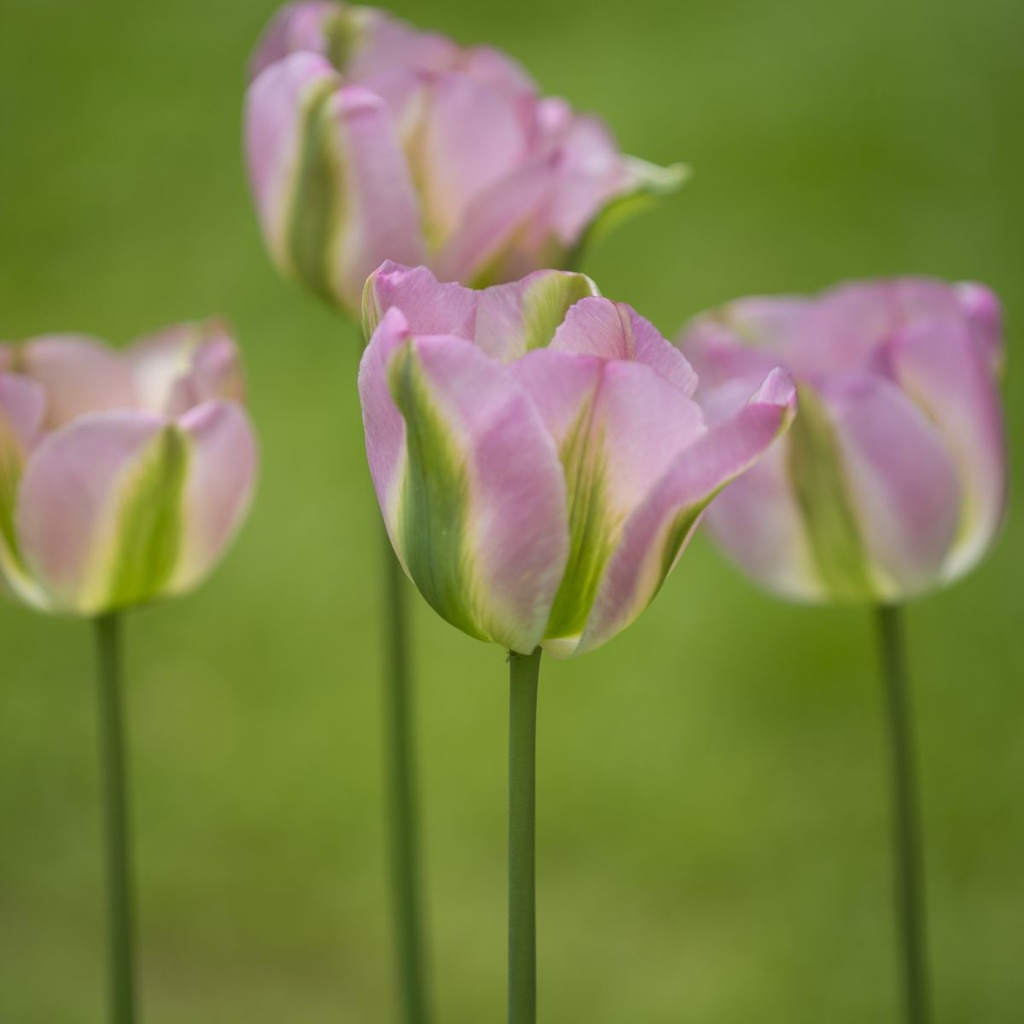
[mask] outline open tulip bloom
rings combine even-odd
[[[373,8],[328,2],[299,2],[284,7],[265,32],[253,60],[246,114],[246,146],[250,178],[266,243],[277,266],[350,315],[357,315],[365,278],[385,259],[430,266],[441,278],[478,286],[511,280],[535,269],[564,266],[601,215],[629,199],[676,188],[681,170],[660,168],[620,154],[606,127],[596,118],[576,114],[562,99],[541,97],[527,73],[513,59],[489,47],[463,47],[440,35],[424,32]]]
[[[753,465],[791,421],[796,394],[787,374],[768,371],[734,415],[709,428],[693,395],[698,379],[683,355],[628,306],[600,297],[586,276],[556,271],[538,271],[520,281],[479,291],[438,282],[429,271],[387,263],[367,281],[364,311],[370,340],[362,361],[359,382],[370,469],[389,536],[406,573],[440,616],[470,635],[509,648],[511,656],[511,1021],[533,1020],[532,867],[533,718],[541,647],[562,658],[596,648],[623,629],[647,607],[678,559],[707,505],[722,488]]]
[[[708,511],[709,529],[723,548],[753,579],[774,592],[799,600],[877,604],[890,718],[898,831],[896,847],[908,1021],[923,1022],[928,1014],[921,859],[898,603],[947,584],[971,569],[993,543],[1007,504],[1005,433],[998,381],[1002,360],[1001,313],[997,298],[982,285],[907,278],[843,285],[814,298],[746,298],[698,317],[685,330],[680,343],[701,375],[701,399],[713,416],[732,416],[747,388],[768,367],[781,365],[793,373],[800,398],[800,413],[791,431]]]
[[[113,1018],[116,1024],[130,1024],[134,1013],[131,909],[120,692],[119,610],[193,588],[208,574],[239,527],[251,500],[256,468],[256,444],[242,401],[242,380],[235,344],[221,323],[177,325],[119,352],[83,335],[46,335],[18,344],[0,344],[0,577],[7,591],[37,610],[94,618],[98,636],[103,769],[107,800]]]

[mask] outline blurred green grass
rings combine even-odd
[[[173,5],[0,0],[0,331],[11,339],[57,328],[87,330],[120,341],[168,322],[220,312],[232,319],[244,346],[265,461],[259,502],[238,544],[210,584],[192,598],[132,615],[129,626],[130,715],[146,1017],[150,1024],[393,1020],[380,784],[380,701],[376,683],[376,510],[369,492],[353,378],[357,355],[354,332],[274,274],[261,249],[245,186],[239,143],[244,60],[273,3],[183,0]],[[882,737],[869,617],[858,611],[796,609],[757,594],[699,537],[652,609],[601,653],[543,669],[539,777],[541,1013],[548,1022],[863,1024],[896,1019]],[[696,172],[683,194],[612,235],[587,266],[606,294],[630,301],[670,333],[691,313],[741,293],[814,290],[840,278],[907,272],[987,280],[1007,301],[1011,358],[1007,395],[1012,436],[1020,436],[1024,392],[1014,353],[1024,293],[1024,89],[1020,59],[1024,9],[1014,0],[870,0],[854,6],[799,0],[476,3],[396,4],[418,23],[509,48],[547,88],[607,117],[626,149],[662,163],[684,158]],[[1024,638],[1021,633],[1024,520],[1016,509],[993,556],[962,584],[909,613],[925,804],[939,1024],[1014,1024],[1024,1015]],[[101,897],[91,647],[87,627],[0,607],[0,1020],[21,1024],[75,1024],[102,1020]],[[436,997],[441,1024],[476,1024],[503,1019],[505,699],[503,654],[457,634],[417,603],[418,711]]]

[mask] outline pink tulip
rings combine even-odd
[[[815,298],[746,298],[694,319],[679,343],[702,375],[701,398],[713,415],[729,416],[748,386],[769,367],[781,363],[797,380],[801,411],[793,428],[758,465],[714,504],[707,521],[728,554],[758,582],[794,599],[893,602],[940,586],[967,572],[990,546],[1002,520],[1006,498],[1006,452],[998,379],[1002,354],[1000,306],[995,296],[983,286],[909,278],[842,285]]]
[[[627,626],[652,600],[692,534],[705,507],[726,484],[749,468],[790,422],[795,400],[792,382],[781,372],[762,374],[749,401],[733,416],[710,430],[692,396],[698,380],[684,357],[630,307],[599,297],[588,277],[556,271],[539,271],[517,282],[476,291],[454,284],[440,284],[428,270],[385,264],[366,282],[366,325],[372,336],[362,361],[359,382],[371,473],[389,535],[405,571],[439,614],[470,635],[528,654],[540,643],[561,657],[595,648]]]
[[[252,428],[242,404],[243,386],[235,343],[221,323],[178,325],[120,352],[83,335],[45,335],[16,345],[0,344],[0,579],[20,599],[42,610],[90,616],[192,588],[208,574],[243,520],[253,490],[257,456]]]
[[[563,266],[604,211],[628,197],[673,189],[680,179],[679,169],[661,169],[621,154],[601,121],[574,113],[562,99],[542,98],[526,72],[501,52],[485,47],[464,48],[441,36],[420,31],[378,10],[328,2],[299,2],[284,7],[265,32],[252,62],[253,80],[247,95],[246,145],[251,183],[265,239],[278,267],[351,315],[357,315],[365,278],[385,259],[430,266],[441,278],[480,287],[548,266]]]

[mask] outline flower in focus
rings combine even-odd
[[[1002,520],[1006,497],[1005,436],[998,382],[1002,353],[1000,305],[984,286],[907,278],[842,285],[815,298],[746,298],[694,319],[679,342],[701,375],[700,397],[712,417],[730,415],[745,390],[768,366],[783,365],[797,381],[801,411],[793,428],[756,467],[717,501],[708,516],[709,527],[727,553],[758,582],[774,591],[796,599],[891,602],[941,586],[968,571],[988,549]]]
[[[541,97],[525,71],[504,54],[486,47],[465,48],[440,35],[420,31],[376,9],[331,2],[300,2],[285,6],[266,30],[253,58],[245,127],[249,175],[264,236],[276,265],[352,316],[357,316],[365,278],[386,259],[430,266],[440,278],[478,287],[514,279],[538,268],[564,265],[602,216],[646,195],[673,189],[681,179],[680,168],[663,169],[621,154],[602,121],[577,114],[562,99]]]
[[[558,657],[593,649],[623,629],[650,603],[685,546],[706,506],[725,485],[753,464],[790,422],[795,399],[792,383],[781,371],[763,374],[751,399],[735,415],[709,430],[692,395],[698,380],[684,357],[630,307],[599,297],[588,277],[556,271],[538,271],[517,282],[474,292],[457,284],[439,284],[429,271],[385,264],[368,281],[364,307],[371,338],[361,364],[359,384],[371,473],[390,538],[403,567],[429,603],[443,618],[472,636],[528,654],[540,643]]]
[[[254,434],[243,404],[243,385],[236,347],[221,323],[177,325],[119,352],[86,335],[44,335],[19,344],[0,344],[0,581],[19,598],[40,610],[93,615],[193,588],[209,573],[244,518],[253,491],[257,458]]]

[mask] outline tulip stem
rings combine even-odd
[[[385,697],[386,753],[389,797],[391,870],[397,965],[401,997],[401,1018],[404,1024],[425,1024],[428,1020],[420,890],[418,872],[418,823],[414,779],[414,757],[412,700],[408,659],[409,642],[405,576],[385,532],[384,537],[385,611],[386,621],[385,646],[386,684]]]
[[[112,1024],[131,1024],[135,1021],[134,932],[131,867],[130,863],[122,684],[123,678],[119,615],[113,612],[95,618],[97,656],[99,748],[101,784],[104,789],[107,878],[110,1006]]]
[[[539,646],[531,655],[525,657],[510,651],[509,782],[509,922],[508,945],[508,1024],[536,1024],[536,920],[535,867],[536,719],[538,684],[541,650]]]
[[[882,676],[885,689],[889,735],[892,799],[895,902],[901,949],[906,1024],[927,1024],[930,1018],[929,1006],[923,852],[911,722],[911,711],[901,608],[881,605],[878,609],[879,644]]]

